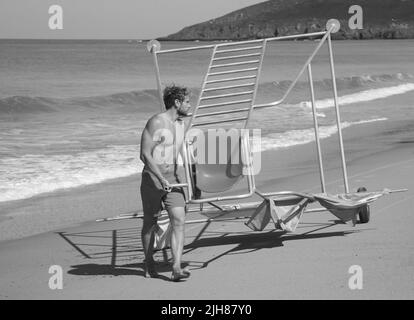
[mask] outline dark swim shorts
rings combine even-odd
[[[154,175],[149,172],[144,170],[142,173],[142,178],[140,190],[143,207],[144,215],[148,215],[156,217],[159,215],[162,209],[162,202],[166,210],[177,207],[185,207],[185,199],[184,192],[182,188],[172,188],[171,192],[166,192],[162,187],[161,183]],[[170,179],[167,180],[171,181]]]

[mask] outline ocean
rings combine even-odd
[[[140,135],[147,119],[160,110],[152,58],[146,49],[146,43],[126,40],[109,41],[75,40],[0,40],[0,202],[21,200],[56,190],[79,187],[139,173],[143,167],[139,159]],[[414,40],[372,40],[368,41],[334,41],[333,45],[341,118],[345,132],[353,127],[383,121],[414,120]],[[277,150],[314,141],[313,120],[310,106],[306,72],[283,105],[254,112],[250,127],[262,129],[262,150]],[[263,103],[279,100],[317,43],[313,41],[290,41],[269,44],[264,60],[256,103]],[[160,66],[163,85],[174,83],[188,86],[192,91],[191,101],[194,106],[211,53],[207,49],[160,57]],[[326,138],[337,134],[327,47],[325,45],[312,62],[321,138]],[[206,43],[182,42],[162,42],[162,49],[201,45]]]

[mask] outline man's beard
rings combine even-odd
[[[189,113],[187,109],[186,111],[181,110],[181,108],[179,108],[178,110],[177,108],[177,113],[179,117],[186,117],[188,114]]]

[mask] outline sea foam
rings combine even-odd
[[[58,190],[72,188],[99,183],[111,179],[125,177],[142,172],[143,165],[139,158],[139,145],[123,145],[121,146],[109,146],[103,149],[71,155],[27,155],[17,158],[11,157],[0,159],[0,202],[29,198],[33,196]],[[292,130],[281,133],[272,133],[261,137],[261,151],[284,148],[309,143],[315,140],[314,131],[311,127],[310,129]],[[334,135],[337,131],[336,125],[319,127],[320,137],[324,139]],[[373,122],[387,120],[386,117],[355,122],[342,122],[342,128],[347,128],[351,126]]]
[[[401,85],[366,90],[351,94],[345,95],[338,97],[338,103],[340,106],[352,104],[360,102],[365,102],[389,97],[395,95],[403,94],[408,92],[414,90],[414,83],[399,84]],[[331,108],[335,106],[333,97],[326,99],[316,100],[316,108],[321,109]],[[299,104],[302,106],[305,106],[311,108],[311,101],[306,101]]]
[[[138,149],[136,145],[126,145],[124,146],[110,146],[106,148],[91,152],[85,152],[73,155],[27,155],[17,158],[6,158],[0,159],[0,202],[14,200],[29,198],[35,195],[55,191],[61,189],[71,188],[98,183],[111,179],[129,176],[141,172],[143,165],[139,158]]]
[[[313,128],[310,129],[292,130],[280,133],[272,133],[266,136],[261,138],[261,151],[282,149],[297,145],[301,145],[309,143],[315,141],[315,132]],[[330,137],[338,132],[337,124],[329,126],[323,126],[319,127],[319,135],[320,139],[324,139]],[[387,118],[377,118],[375,119],[365,120],[354,122],[345,122],[341,123],[341,129],[345,129],[352,126],[357,125],[387,120]]]

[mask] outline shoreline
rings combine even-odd
[[[100,218],[112,217],[116,215],[141,211],[142,207],[139,191],[140,181],[140,173],[135,175],[108,180],[100,183],[43,194],[27,199],[6,202],[0,204],[0,210],[4,213],[0,214],[0,242],[23,238],[38,234],[93,221]],[[261,171],[256,178],[256,186],[261,191],[274,191],[274,185],[284,185],[283,190],[293,190],[305,192],[320,192],[319,188],[320,182],[314,142],[276,150],[269,150],[262,152],[262,164]],[[370,123],[343,130],[343,134],[347,167],[352,166],[353,162],[360,161],[369,156],[376,153],[387,153],[389,149],[409,147],[411,140],[398,141],[398,135],[390,139],[389,132],[398,132],[408,125],[410,121],[396,121],[389,120],[379,123]],[[321,141],[324,167],[326,172],[327,191],[331,193],[340,193],[344,192],[337,139],[338,135],[334,135]],[[306,181],[312,183],[300,183],[296,177],[306,177]],[[348,172],[348,178],[356,173],[351,168]],[[357,186],[351,188],[351,192],[356,190]],[[238,185],[234,191],[241,190]]]

